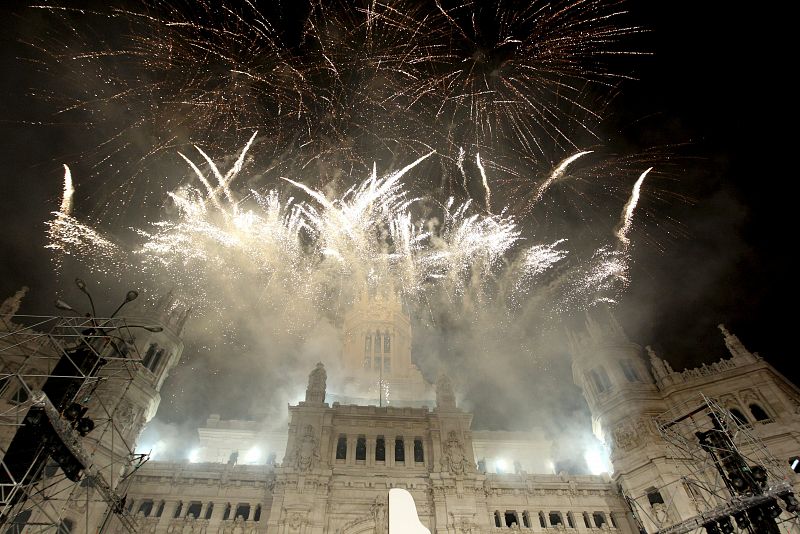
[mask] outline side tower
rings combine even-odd
[[[364,294],[345,315],[343,324],[344,342],[342,356],[343,372],[346,382],[345,396],[361,400],[368,400],[372,403],[387,404],[425,401],[433,399],[432,386],[425,381],[417,366],[413,363],[411,354],[412,332],[410,319],[397,295],[392,290],[383,292],[379,291],[374,294]]]
[[[124,495],[127,490],[126,476],[137,464],[133,449],[141,429],[154,415],[160,402],[160,389],[168,373],[180,358],[183,348],[181,333],[189,312],[179,308],[171,297],[162,299],[154,306],[131,307],[128,317],[34,317],[36,328],[29,328],[32,316],[14,316],[21,299],[19,294],[3,304],[0,351],[3,365],[0,394],[3,422],[12,415],[18,423],[10,426],[13,435],[3,437],[0,483],[3,487],[1,522],[8,520],[20,531],[27,525],[55,525],[61,530],[77,533],[101,530],[114,512],[124,512]],[[132,290],[118,310],[138,297]],[[59,300],[60,308],[73,311],[65,302]],[[127,528],[132,528],[130,520],[123,518]]]
[[[609,446],[615,479],[627,495],[634,498],[646,494],[654,513],[640,519],[649,532],[657,531],[660,524],[667,525],[692,516],[695,512],[690,505],[688,496],[682,492],[667,502],[656,489],[676,482],[678,477],[667,462],[667,448],[654,423],[654,418],[668,410],[667,404],[655,382],[642,355],[642,348],[630,340],[609,311],[600,319],[587,315],[585,332],[570,335],[570,343],[573,356],[573,380],[582,390],[591,411],[593,430],[598,438]],[[652,522],[656,517],[660,518],[659,525]]]

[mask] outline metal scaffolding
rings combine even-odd
[[[640,520],[650,525],[646,531],[661,534],[678,534],[692,532],[765,534],[783,532],[800,532],[800,523],[797,516],[798,506],[793,493],[788,466],[777,460],[755,434],[748,423],[739,419],[714,399],[700,395],[655,418],[655,426],[667,449],[665,476],[667,480],[659,487],[650,488],[645,494],[629,498],[633,510]]]
[[[134,385],[143,361],[134,343],[136,328],[160,332],[160,326],[133,325],[123,318],[32,316],[17,315],[0,321],[0,524],[6,533],[33,532],[69,533],[75,525],[68,524],[83,517],[85,531],[93,530],[99,512],[101,527],[115,514],[130,532],[137,531],[130,511],[125,505],[124,489],[128,478],[148,458],[134,453],[129,424],[123,401]]]

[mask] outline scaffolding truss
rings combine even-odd
[[[679,534],[691,532],[727,533],[800,532],[800,527],[788,466],[776,459],[756,435],[749,424],[740,420],[714,399],[702,394],[655,418],[655,426],[667,448],[668,480],[659,487],[650,489],[646,494],[629,498],[632,509],[650,534]]]
[[[124,492],[130,476],[147,458],[134,452],[125,400],[142,367],[142,358],[134,343],[136,328],[158,331],[158,326],[129,324],[125,318],[97,318],[18,315],[0,320],[0,526],[10,534],[45,532],[65,533],[71,530],[77,521],[85,522],[84,531],[94,530],[100,513],[101,529],[114,513],[129,532],[136,532],[136,526],[125,504]],[[24,452],[17,454],[23,436],[28,436]],[[48,397],[47,391],[60,393],[57,399]]]

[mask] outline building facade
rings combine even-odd
[[[729,495],[709,495],[692,488],[688,481],[715,474],[686,468],[692,458],[676,455],[662,424],[664,413],[678,421],[688,420],[681,410],[712,397],[751,445],[762,444],[777,463],[769,471],[791,487],[797,482],[787,460],[800,452],[800,390],[756,354],[750,353],[734,335],[721,327],[730,358],[677,373],[651,350],[632,343],[611,315],[599,320],[588,318],[585,330],[570,336],[574,381],[582,389],[592,415],[593,431],[608,446],[614,474],[582,475],[552,472],[553,442],[540,432],[495,432],[472,429],[472,415],[458,407],[451,382],[442,374],[434,385],[425,381],[411,358],[411,324],[398,301],[387,298],[364,301],[345,318],[342,359],[328,364],[344,366],[344,384],[329,384],[322,361],[310,372],[304,400],[288,407],[289,422],[285,431],[263,429],[255,422],[228,420],[212,415],[199,433],[201,448],[192,462],[149,461],[118,483],[118,491],[125,494],[124,510],[133,518],[136,532],[160,534],[356,534],[388,531],[387,497],[390,488],[404,488],[413,496],[421,522],[434,534],[491,533],[518,530],[536,532],[659,532],[720,506]],[[146,356],[154,344],[172,347],[171,357],[153,371],[141,358],[149,387],[146,405],[135,404],[138,417],[126,435],[132,440],[157,407],[158,389],[180,349],[175,339],[155,341],[149,338],[135,341],[139,351]],[[73,532],[126,532],[130,527],[113,515],[107,525],[100,510],[81,524],[79,508],[64,508]],[[798,532],[786,502],[780,501],[780,532]],[[684,532],[704,532],[701,526]]]

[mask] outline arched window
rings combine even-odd
[[[230,518],[232,507],[230,503],[227,503],[223,514],[223,520],[229,520]]]
[[[335,460],[345,460],[347,452],[347,437],[344,435],[339,435],[337,442],[336,453]]]
[[[404,440],[403,438],[398,436],[395,440],[395,462],[404,462],[405,455]]]
[[[611,389],[611,385],[610,381],[606,372],[603,367],[599,367],[589,372],[591,376],[595,387],[598,392],[601,393]]]
[[[358,436],[356,444],[356,461],[366,461],[366,440],[365,436]]]
[[[532,528],[531,526],[530,515],[528,511],[524,511],[522,515],[523,526],[526,528]]]
[[[765,411],[762,407],[757,404],[753,403],[749,405],[750,411],[756,421],[765,421],[770,419],[769,415]]]
[[[414,440],[414,459],[416,463],[424,462],[424,452],[423,443],[421,439],[418,438]]]
[[[148,346],[148,348],[142,360],[142,365],[146,368],[150,369],[150,365],[159,347],[156,343],[153,343]]]
[[[161,517],[163,513],[166,504],[164,500],[161,500],[157,509],[155,517]]]
[[[591,529],[592,527],[589,514],[587,513],[589,512],[583,512],[583,516],[585,527]]]
[[[730,408],[730,412],[732,416],[738,425],[745,426],[749,425],[749,422],[745,415],[737,408]]]
[[[385,461],[385,440],[383,436],[379,436],[376,438],[375,457],[375,461]]]
[[[391,352],[391,346],[390,335],[387,331],[384,334],[384,348],[382,352],[387,353]]]
[[[641,381],[638,373],[636,368],[634,364],[631,360],[621,360],[620,363],[623,373],[629,382],[637,382]]]
[[[372,345],[372,339],[371,335],[367,334],[365,337],[365,354],[369,354],[371,353]]]
[[[543,528],[547,528],[547,524],[546,522],[544,513],[541,510],[538,514],[540,523],[540,526]]]
[[[502,523],[501,515],[499,511],[495,511],[494,516],[495,522],[495,526],[499,528],[503,526]]]
[[[183,502],[179,501],[176,506],[173,518],[177,518],[181,517],[181,513],[183,508]]]
[[[261,515],[261,506],[259,503],[256,507],[253,518],[253,521],[260,521]]]
[[[208,520],[211,518],[213,511],[214,507],[214,503],[209,501],[206,511],[204,518],[204,519]]]

